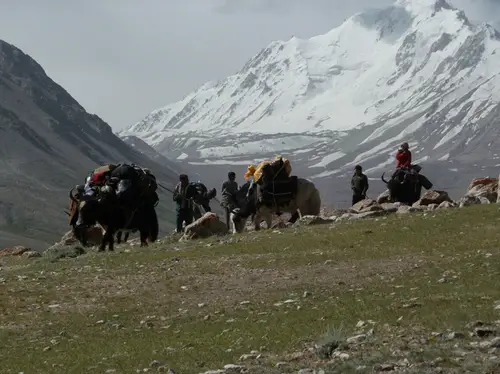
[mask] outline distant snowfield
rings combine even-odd
[[[229,146],[202,148],[198,150],[200,158],[217,158],[253,154],[277,152],[286,151],[309,146],[312,144],[325,140],[321,137],[301,136],[288,136],[281,139],[267,139],[251,142],[246,142]]]
[[[414,159],[420,162],[449,161],[465,152],[468,158],[478,152],[487,152],[493,139],[500,138],[500,133],[490,136],[484,133],[497,131],[496,119],[500,110],[500,34],[488,24],[472,25],[461,10],[453,8],[443,0],[397,0],[393,5],[356,14],[331,31],[304,41],[297,38],[273,42],[250,59],[237,73],[217,82],[208,82],[179,101],[154,111],[143,120],[121,132],[120,136],[135,135],[161,152],[174,152],[178,160],[187,160],[194,165],[242,165],[261,155],[282,155],[300,163],[300,170],[319,178],[350,172],[358,163],[367,171],[377,172],[394,167],[394,153],[403,140],[411,144]]]
[[[258,163],[261,162],[257,160],[249,161],[251,160],[241,161],[221,160],[206,160],[202,162],[188,162],[189,164],[194,165],[249,165]]]
[[[336,152],[324,157],[323,157],[321,161],[320,162],[310,166],[310,168],[326,167],[327,165],[340,158],[341,158],[346,155],[345,153],[341,152]]]

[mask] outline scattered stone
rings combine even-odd
[[[310,215],[305,215],[300,218],[295,222],[293,226],[306,226],[313,225],[326,224],[333,223],[336,219],[336,217],[327,218],[318,216]]]
[[[460,332],[451,332],[445,337],[449,340],[460,339],[464,339],[466,335]]]
[[[438,190],[430,190],[425,192],[423,196],[415,203],[414,202],[413,207],[427,206],[431,204],[436,204],[438,205],[446,201],[453,203],[453,201],[449,196],[447,192]]]
[[[440,204],[439,203],[438,209],[446,209],[455,208],[457,205],[448,201],[445,201]]]
[[[336,351],[334,351],[331,356],[333,358],[337,358],[343,361],[348,360],[350,357],[350,355],[344,352]]]
[[[233,371],[240,372],[245,369],[245,367],[240,365],[231,364],[228,364],[224,365],[224,370],[229,371]]]
[[[468,206],[481,204],[481,200],[476,196],[471,196],[467,195],[463,197],[457,202],[459,203],[459,207],[462,208]]]
[[[388,371],[392,371],[395,369],[395,365],[393,364],[378,364],[374,366],[374,370],[377,371],[387,372]]]
[[[356,327],[357,328],[361,328],[365,326],[366,326],[366,322],[365,322],[361,320],[357,322]]]
[[[500,348],[500,337],[497,337],[488,342],[488,347],[491,348]]]
[[[347,338],[346,342],[349,344],[354,344],[359,343],[365,340],[366,340],[367,336],[366,334],[360,334],[358,335],[357,335]]]
[[[418,210],[417,208],[408,206],[406,205],[402,205],[400,206],[399,206],[397,211],[396,214],[407,214],[415,212],[419,211]]]
[[[254,354],[253,353],[249,354],[242,354],[244,355],[240,356],[239,361],[243,361],[252,360],[257,358],[258,354]]]
[[[306,353],[298,351],[300,352],[296,352],[289,354],[285,357],[287,361],[294,361],[299,360],[305,356],[305,354]]]
[[[12,246],[14,247],[6,248],[0,250],[0,257],[11,256],[18,256],[22,255],[27,252],[32,251],[31,248],[26,247],[22,246]]]
[[[492,328],[488,327],[476,327],[474,330],[474,334],[479,337],[485,337],[493,335],[496,333],[496,330]]]
[[[30,250],[23,253],[23,256],[27,258],[34,258],[41,257],[41,253],[37,251]]]
[[[151,362],[150,366],[154,368],[156,368],[162,366],[162,365],[159,361],[155,360]]]
[[[298,374],[316,374],[314,369],[307,368],[305,369],[300,369],[298,372]]]
[[[398,209],[401,204],[395,203],[383,203],[379,205],[386,211],[390,213],[393,213],[397,212]]]

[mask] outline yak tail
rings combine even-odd
[[[314,190],[312,194],[309,199],[308,204],[309,211],[308,214],[318,216],[320,215],[321,207],[321,197],[318,189],[314,187]],[[300,212],[299,215],[302,215],[302,212]]]
[[[381,177],[381,180],[386,184],[388,184],[388,180],[387,182],[384,178],[385,172],[384,172]]]

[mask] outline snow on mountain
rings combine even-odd
[[[192,164],[203,164],[206,172],[211,165],[239,165],[256,160],[261,160],[278,153],[291,158],[300,171],[310,177],[320,178],[349,174],[356,163],[362,164],[368,172],[378,174],[394,165],[394,151],[402,141],[408,141],[412,147],[414,158],[425,165],[433,162],[471,164],[498,164],[500,96],[500,34],[489,24],[472,25],[462,10],[454,8],[444,0],[398,0],[391,6],[356,14],[328,33],[307,40],[295,39],[273,42],[249,60],[239,72],[219,82],[208,82],[178,102],[154,111],[143,120],[123,131],[119,135],[139,137],[167,157]]]

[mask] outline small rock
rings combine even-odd
[[[479,337],[485,337],[490,336],[495,334],[495,329],[487,327],[476,327],[474,330],[474,334]]]
[[[365,340],[367,336],[366,334],[361,334],[357,335],[347,338],[346,342],[349,344],[352,344],[359,343]]]
[[[365,326],[366,324],[366,322],[365,322],[361,320],[357,322],[356,327],[357,328],[361,328]]]
[[[332,358],[337,358],[343,361],[348,360],[350,357],[350,355],[344,352],[336,351],[335,350],[332,354]]]
[[[41,257],[41,253],[39,252],[30,250],[23,253],[23,256],[29,258],[34,258]]]
[[[311,292],[307,291],[304,291],[303,296],[305,298],[309,296],[311,296]]]
[[[229,370],[240,371],[244,369],[245,369],[245,367],[240,365],[231,364],[227,364],[225,365],[224,366],[224,370],[229,371]]]
[[[239,361],[244,361],[254,359],[256,359],[257,355],[258,354],[242,354],[244,355],[240,356]]]
[[[393,371],[395,367],[393,364],[377,364],[379,365],[375,365],[374,369],[377,371]]]
[[[298,371],[298,374],[315,374],[315,370],[308,368],[304,369],[302,369]]]
[[[497,337],[488,342],[489,343],[488,346],[490,348],[500,348],[500,337]]]
[[[464,334],[460,332],[450,332],[446,337],[448,340],[461,339],[465,338],[465,334]]]
[[[162,366],[162,365],[159,361],[155,360],[151,362],[150,366],[154,368],[156,368]]]
[[[44,353],[45,352],[51,350],[51,347],[49,346],[47,346],[43,348]]]

